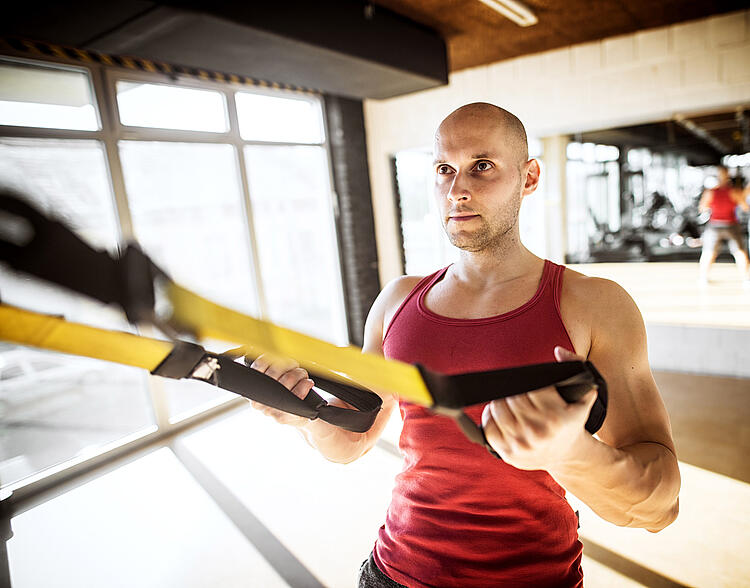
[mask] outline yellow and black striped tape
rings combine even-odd
[[[5,48],[39,57],[55,57],[90,64],[94,63],[112,67],[119,67],[133,70],[164,74],[168,76],[186,76],[198,79],[224,83],[230,83],[291,91],[309,94],[320,94],[320,91],[290,84],[262,80],[238,74],[206,70],[198,68],[145,59],[131,56],[122,56],[106,54],[85,49],[63,46],[40,41],[12,38],[0,38],[0,50]]]

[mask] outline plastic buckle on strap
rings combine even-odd
[[[222,368],[217,358],[207,353],[190,374],[190,378],[206,382],[219,387],[218,371]]]

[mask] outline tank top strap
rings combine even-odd
[[[446,271],[451,266],[449,265],[421,279],[402,302],[390,321],[383,338],[384,343],[391,331],[391,327],[397,320],[399,316],[407,305],[419,295],[423,291],[430,288],[445,275]]]
[[[553,262],[546,260],[551,272],[551,280],[552,294],[555,308],[559,316],[560,315],[562,287],[563,283],[563,277],[566,267],[563,265],[558,265]]]

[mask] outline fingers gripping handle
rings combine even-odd
[[[567,367],[559,363],[540,364],[491,372],[454,376],[445,376],[420,368],[421,372],[440,394],[442,398],[449,399],[450,406],[441,405],[437,403],[432,407],[435,412],[452,418],[471,441],[484,446],[495,456],[499,457],[487,441],[483,428],[462,411],[463,406],[479,403],[479,398],[484,395],[481,401],[485,402],[526,392],[552,384],[567,403],[578,402],[586,393],[595,388],[598,392],[597,399],[586,423],[586,430],[593,434],[600,428],[606,415],[608,394],[606,382],[591,362],[567,362]],[[486,388],[488,381],[501,386],[505,382],[513,382],[504,389],[491,391],[489,395],[486,390],[479,390],[479,386]],[[458,399],[463,396],[471,398],[476,402],[465,402],[461,407]],[[562,372],[565,377],[560,379]]]
[[[606,391],[606,383],[593,364],[589,362],[583,363],[584,369],[579,373],[562,381],[555,383],[555,387],[560,395],[566,402],[571,403],[577,402],[587,393],[593,389]]]
[[[189,378],[201,380],[263,404],[295,415],[312,419],[318,418],[319,409],[327,403],[311,389],[305,399],[300,399],[279,382],[270,376],[234,361],[234,357],[230,355],[209,353],[200,345],[183,341],[177,341],[174,348],[161,364],[153,370],[152,374],[176,379]]]
[[[318,418],[321,407],[325,406],[326,402],[311,389],[305,399],[301,399],[291,392],[282,384],[273,378],[263,373],[234,361],[229,357],[217,355],[220,368],[217,373],[219,378],[218,382],[220,387],[231,391],[250,399],[271,407],[299,416],[312,419]]]

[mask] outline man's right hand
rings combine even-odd
[[[384,397],[383,407],[370,430],[364,433],[355,433],[332,425],[320,419],[312,420],[283,412],[257,402],[251,401],[253,407],[282,424],[291,425],[299,431],[308,443],[330,461],[343,464],[352,462],[362,456],[374,445],[384,428],[395,404],[395,397],[388,395]],[[262,355],[252,362],[251,367],[277,380],[299,398],[304,399],[310,391],[314,384],[307,371],[300,367],[298,363],[291,359],[281,359],[267,355]],[[330,406],[337,406],[343,408],[353,408],[338,398],[332,398],[327,401]]]
[[[312,388],[314,384],[307,371],[300,367],[298,363],[288,358],[284,359],[274,358],[265,354],[256,358],[249,367],[267,375],[278,381],[300,399],[304,399]],[[250,401],[251,406],[280,423],[300,428],[310,423],[309,419],[278,410],[255,401]]]

